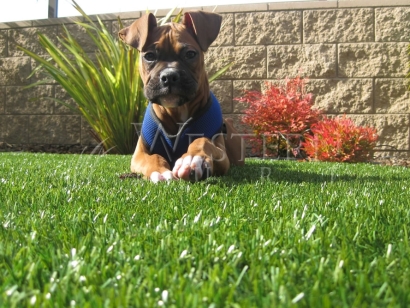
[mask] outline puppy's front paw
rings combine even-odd
[[[201,180],[206,178],[210,176],[212,172],[211,164],[204,158],[200,156],[195,156],[187,155],[186,157],[180,158],[176,161],[175,165],[172,171],[174,177],[193,182]]]
[[[172,172],[168,170],[162,173],[155,171],[151,173],[150,179],[153,183],[157,183],[163,181],[169,181],[175,179]]]

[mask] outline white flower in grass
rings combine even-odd
[[[167,290],[163,290],[161,294],[162,301],[165,303],[165,301],[166,303],[168,298],[169,292]]]
[[[31,305],[35,305],[36,301],[36,299],[37,299],[35,295],[31,297],[30,302]]]
[[[72,268],[76,268],[80,263],[80,261],[76,260],[72,260],[74,261],[70,261],[69,264]]]
[[[231,245],[228,249],[227,254],[229,254],[233,252],[235,248],[235,245]]]
[[[389,258],[391,254],[392,250],[392,244],[388,244],[386,256],[386,258]]]
[[[5,292],[7,296],[11,296],[17,289],[18,288],[16,285],[12,287]]]
[[[303,292],[295,296],[296,297],[292,299],[292,304],[294,304],[301,300],[302,298],[303,300],[304,294]]]
[[[314,231],[315,231],[316,227],[314,224],[309,230],[306,235],[305,238],[307,240],[310,238]]]
[[[202,212],[202,210],[199,214],[194,217],[194,221],[192,222],[197,223],[198,222],[201,216]]]
[[[179,258],[181,259],[187,256],[188,252],[187,250],[183,250],[181,253]]]

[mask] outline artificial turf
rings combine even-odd
[[[58,155],[19,153],[0,153],[0,307],[7,307],[244,307],[276,307],[299,306],[322,307],[410,306],[410,255],[409,240],[410,218],[410,169],[364,164],[313,163],[292,161],[248,160],[246,166],[231,168],[227,176],[192,184],[180,181],[155,184],[136,178],[122,180],[118,177],[129,170],[129,156]]]

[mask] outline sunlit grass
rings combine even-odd
[[[269,307],[298,305],[315,307],[366,306],[408,306],[410,302],[409,236],[410,216],[410,169],[361,164],[304,163],[283,161],[250,160],[245,167],[232,168],[226,177],[214,178],[195,184],[176,181],[157,185],[138,179],[119,180],[119,175],[128,172],[130,156],[51,155],[43,154],[2,154],[0,159],[0,306],[91,307]]]

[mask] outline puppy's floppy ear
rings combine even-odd
[[[148,35],[151,30],[157,26],[157,22],[155,16],[151,13],[143,16],[134,22],[130,26],[119,31],[119,36],[122,41],[131,46],[141,51],[146,43]]]
[[[182,23],[186,28],[191,30],[195,36],[198,43],[203,51],[206,51],[218,35],[221,25],[222,17],[218,14],[201,11],[193,11],[185,13]]]

